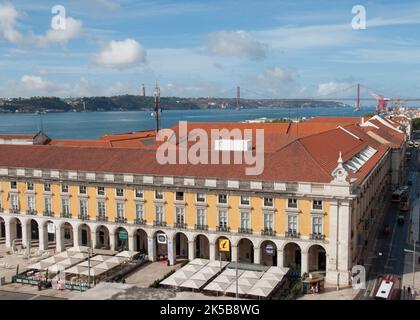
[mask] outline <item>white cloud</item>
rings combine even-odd
[[[39,76],[37,76],[23,75],[20,80],[19,84],[28,89],[29,90],[42,90],[40,91],[47,89],[48,85],[48,84],[44,79]]]
[[[0,34],[8,41],[12,43],[16,44],[21,42],[23,38],[21,34],[17,29],[17,20],[20,15],[13,5],[5,3],[7,4],[0,4]]]
[[[355,85],[351,83],[347,82],[338,82],[330,81],[332,82],[322,83],[318,84],[318,87],[317,96],[326,96],[334,94],[336,95],[334,97],[338,96],[343,97],[347,94],[351,94],[350,93],[354,95],[354,88],[352,91],[348,91],[352,88],[356,86]]]
[[[294,93],[300,90],[299,80],[299,76],[298,72],[294,70],[286,69],[279,67],[272,67],[264,69],[264,71],[258,74],[252,79],[247,82],[256,90],[251,94],[253,94],[252,98],[266,98],[270,97],[274,98],[287,97],[292,97]]]
[[[244,57],[257,60],[265,58],[268,51],[267,45],[260,42],[255,39],[248,33],[244,31],[221,31],[212,33],[208,36],[207,43],[207,48],[210,53],[218,55]]]
[[[127,39],[122,41],[111,40],[107,45],[102,51],[95,55],[94,59],[96,64],[107,67],[122,69],[130,67],[146,61],[146,51],[140,43],[133,39]]]
[[[82,33],[82,25],[83,25],[82,21],[74,19],[71,17],[67,17],[66,20],[65,29],[61,30],[57,30],[51,29],[48,30],[45,35],[35,36],[35,40],[37,44],[41,46],[45,46],[52,43],[58,43],[63,44],[67,43],[71,39],[79,37]]]
[[[120,5],[117,1],[113,0],[94,0],[94,2],[108,9],[116,9],[120,7]]]

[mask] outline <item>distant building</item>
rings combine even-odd
[[[140,96],[145,97],[146,95],[146,91],[145,86],[146,85],[142,84],[140,94]]]

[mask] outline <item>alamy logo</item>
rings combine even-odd
[[[226,164],[232,164],[232,153],[233,155],[233,164],[237,165],[246,164],[245,175],[260,175],[264,170],[264,130],[262,129],[244,129],[235,128],[230,130],[226,129],[210,129],[210,137],[206,130],[199,128],[195,128],[189,131],[187,121],[180,121],[178,128],[179,128],[178,135],[171,129],[163,129],[158,132],[156,140],[163,143],[158,147],[156,154],[156,159],[159,164],[164,165],[171,164],[186,165],[209,164],[213,165]]]
[[[352,28],[355,30],[362,30],[366,29],[366,8],[362,5],[356,5],[352,7],[352,13],[355,14],[355,15],[352,20]]]
[[[66,28],[66,10],[64,6],[60,5],[56,5],[52,7],[51,12],[54,15],[51,20],[51,28],[54,30],[65,30]]]

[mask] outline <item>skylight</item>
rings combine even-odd
[[[376,154],[377,150],[369,146],[363,150],[344,163],[344,165],[346,168],[354,173],[358,171],[374,154]]]

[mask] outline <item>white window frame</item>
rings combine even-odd
[[[206,208],[196,208],[196,225],[201,226],[206,226],[207,224],[207,212]],[[204,223],[199,223],[199,211],[205,212],[204,213]]]
[[[124,188],[115,188],[115,193],[116,197],[120,197],[120,198],[125,196],[125,192]],[[122,195],[120,195],[118,194],[118,190],[122,190]]]
[[[290,209],[298,209],[299,200],[296,198],[287,198],[287,208]],[[291,200],[293,200],[291,199],[296,200],[296,207],[289,206],[289,199]]]
[[[137,199],[144,199],[144,191],[143,189],[135,188],[134,191],[134,197]],[[140,198],[137,193],[140,192],[141,194]]]
[[[176,206],[175,209],[175,223],[178,224],[185,224],[185,208],[181,206]],[[182,210],[182,222],[179,222],[178,219],[179,214],[178,210]]]
[[[20,210],[19,205],[19,198],[17,194],[11,194],[10,197],[10,204],[12,209],[15,210]]]
[[[48,196],[44,197],[44,212],[52,212],[52,197]],[[47,200],[49,203],[49,208],[47,208]]]
[[[228,194],[220,193],[222,194],[217,194],[217,203],[223,205],[227,205],[229,201],[229,196]],[[221,195],[225,195],[226,197],[226,201],[224,204],[223,202],[219,202],[220,198],[218,197]]]
[[[263,197],[263,207],[270,208],[274,208],[274,198],[272,197]],[[265,203],[265,199],[271,199],[272,204],[270,205],[266,205]]]
[[[240,205],[243,206],[250,206],[251,204],[251,196],[247,195],[241,195],[240,198]],[[248,198],[248,203],[244,203],[242,202],[243,198]]]
[[[265,211],[264,213],[263,211],[263,229],[266,230],[270,230],[270,229],[274,231],[275,227],[275,216],[273,212],[269,211]],[[271,216],[271,227],[266,227],[266,216]]]
[[[99,186],[95,189],[97,189],[96,192],[98,196],[105,196],[105,187]],[[103,194],[100,194],[99,191],[101,187],[103,190]]]
[[[69,198],[61,198],[61,209],[63,214],[70,214],[71,212],[71,206]],[[68,202],[67,203],[67,206],[64,205],[64,201]],[[67,208],[67,210],[63,210],[66,208]]]
[[[311,220],[311,233],[315,235],[324,235],[324,217],[321,215],[312,215]],[[319,233],[315,233],[314,230],[314,219],[321,219],[321,232]]]
[[[67,184],[61,184],[60,191],[61,189],[61,193],[65,193],[65,194],[69,193],[69,188],[71,187]],[[63,187],[66,186],[67,191],[63,191]]]
[[[18,182],[13,180],[14,181],[10,181],[10,189],[13,190],[17,190],[18,188]],[[16,184],[15,185],[15,187],[12,187],[12,183]]]
[[[323,200],[315,199],[316,200],[312,200],[312,210],[316,211],[320,211],[324,210],[324,202]],[[314,208],[315,202],[321,202],[321,208]]]
[[[136,219],[143,220],[144,220],[144,204],[142,203],[137,202],[136,204],[135,202],[135,211]],[[139,215],[140,210],[139,212],[138,208],[141,207],[141,214]]]
[[[217,214],[218,220],[218,227],[227,228],[229,227],[229,210],[227,209],[218,209],[218,216]],[[221,223],[220,219],[221,215],[221,212],[225,212],[226,218],[226,224],[225,226],[221,226],[220,223]]]
[[[241,210],[240,213],[240,228],[243,229],[251,230],[252,228],[252,218],[251,211],[247,210]],[[248,226],[246,227],[243,226],[242,222],[244,221],[243,216],[245,213],[248,217]]]
[[[31,210],[35,211],[36,209],[36,199],[34,195],[28,195],[27,198],[27,209],[30,210]],[[30,203],[31,203],[29,200],[30,199],[34,200],[32,201],[32,208],[30,207]]]
[[[83,195],[87,195],[88,190],[87,192],[87,186],[85,185],[79,185],[79,194]],[[82,188],[86,189],[85,190],[85,191],[83,194],[81,191]]]
[[[44,183],[44,192],[51,192],[52,188],[51,184],[49,183]],[[49,186],[49,189],[48,187],[49,190],[47,190],[47,186]]]
[[[35,186],[33,182],[27,182],[26,185],[26,190],[29,191],[33,191],[35,190]],[[29,187],[31,184],[32,188],[30,189]]]
[[[160,205],[155,205],[154,212],[155,221],[159,222],[163,222],[167,221],[165,219],[165,209],[164,205],[158,204]],[[161,213],[161,219],[158,219],[158,212],[157,208],[162,208]]]
[[[204,193],[196,193],[196,202],[199,203],[205,203],[206,201],[206,194]],[[198,195],[203,195],[203,201],[199,201],[198,199]]]
[[[116,212],[115,214],[116,218],[120,219],[124,219],[126,215],[125,209],[125,203],[117,200],[115,208]],[[122,205],[122,215],[118,214],[120,213],[120,208]]]
[[[159,200],[161,201],[165,199],[165,195],[164,191],[159,190],[155,190],[154,195],[154,199],[159,201]],[[162,194],[162,198],[160,199],[161,198],[157,198],[157,194],[160,193]]]
[[[286,232],[293,232],[293,231],[297,233],[298,235],[299,231],[299,215],[297,214],[288,214],[287,217],[287,228]],[[295,221],[296,227],[296,229],[294,230],[290,230],[289,228],[290,222],[289,224],[290,218],[296,218],[296,223]]]
[[[174,200],[177,201],[185,201],[185,192],[181,191],[175,191],[174,194]],[[182,192],[183,196],[181,200],[179,199],[177,199],[177,194],[178,192]]]
[[[106,217],[106,201],[102,200],[98,200],[97,203],[97,213],[99,217]],[[101,214],[100,209],[100,205],[98,204],[103,203],[103,208],[104,212],[105,213]]]

